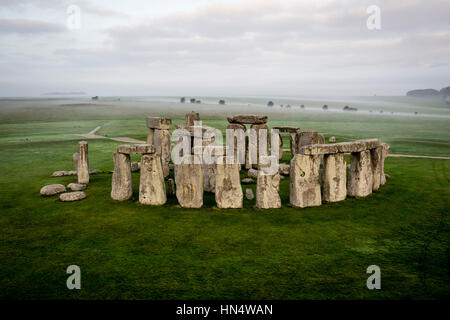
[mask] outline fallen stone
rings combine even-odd
[[[156,117],[147,117],[147,127],[151,129],[156,129],[169,130],[171,126],[171,119]]]
[[[86,198],[86,194],[82,191],[75,191],[77,192],[62,193],[59,197],[60,201],[67,202],[78,201]]]
[[[78,179],[78,183],[81,184],[87,184],[89,183],[89,179],[88,150],[88,143],[85,141],[81,141],[77,144],[79,145],[79,159],[77,173]]]
[[[222,158],[224,161],[217,163],[216,169],[215,196],[217,207],[226,209],[229,208],[242,208],[243,204],[243,194],[241,185],[240,181],[239,168],[239,164],[235,163],[231,164],[224,163],[226,159]]]
[[[67,187],[69,189],[73,191],[82,191],[86,189],[87,185],[83,184],[74,183],[70,183]]]
[[[347,188],[348,196],[359,197],[363,197],[367,196],[372,193],[373,179],[373,173],[372,168],[370,150],[360,152],[352,153],[351,156],[351,166],[349,171]]]
[[[247,188],[245,193],[246,199],[251,200],[255,199],[254,198],[254,194],[252,189],[248,188]]]
[[[55,177],[68,176],[77,175],[77,171],[56,171],[54,172],[53,172],[52,176]]]
[[[279,190],[280,176],[278,173],[273,175],[264,174],[264,168],[263,168],[257,172],[258,174],[256,192],[256,207],[262,209],[281,208],[281,200],[279,194]]]
[[[248,177],[251,178],[256,179],[258,176],[258,170],[253,169],[249,169],[248,172]]]
[[[236,115],[228,116],[227,118],[229,123],[251,124],[266,124],[267,122],[268,117],[264,115],[239,114],[241,115]]]
[[[66,192],[66,188],[64,185],[60,184],[51,184],[53,185],[48,185],[41,188],[40,190],[40,194],[44,196],[51,196],[64,192]]]
[[[198,208],[202,207],[203,203],[203,176],[201,166],[200,164],[194,164],[194,156],[191,156],[189,164],[183,163],[176,165],[175,173],[176,195],[179,203],[182,207],[189,208]]]
[[[157,206],[165,204],[167,199],[166,196],[166,190],[160,156],[157,154],[143,154],[141,161],[140,183],[139,192],[139,200],[140,204]]]
[[[250,184],[254,183],[254,180],[250,178],[245,178],[241,180],[242,184]]]
[[[114,162],[114,171],[112,177],[112,182],[111,199],[119,201],[123,201],[131,199],[133,192],[133,185],[131,171],[131,163],[129,154],[120,153],[116,152],[113,156]]]
[[[279,173],[282,175],[286,176],[290,174],[290,166],[289,164],[281,163],[279,165]]]
[[[345,156],[342,152],[337,154],[329,154],[324,156],[324,168],[322,176],[323,196],[324,201],[329,202],[335,202],[345,200],[347,195],[346,180],[346,163]]]
[[[291,161],[290,184],[290,203],[294,206],[304,208],[304,207],[319,206],[321,205],[321,199],[320,176],[319,172],[320,162],[320,156],[314,156],[297,154]]]
[[[155,153],[155,149],[153,145],[147,144],[137,144],[135,145],[121,145],[117,147],[117,151],[118,153],[127,154],[150,154]]]
[[[98,169],[89,169],[89,174],[99,174],[103,173],[103,171]]]

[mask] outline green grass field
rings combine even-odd
[[[224,130],[226,114],[257,111],[254,107],[245,109],[230,106],[225,109],[204,105],[174,106],[162,103],[122,102],[87,105],[57,100],[0,100],[0,244],[0,298],[5,299],[423,299],[450,298],[450,275],[449,160],[387,158],[385,171],[392,177],[379,191],[364,199],[351,199],[314,208],[299,209],[289,206],[289,179],[282,180],[280,190],[283,208],[276,210],[257,210],[253,201],[245,200],[242,210],[220,210],[216,208],[213,194],[205,194],[203,209],[182,209],[172,197],[164,207],[148,207],[137,203],[139,174],[134,173],[134,199],[121,203],[110,200],[112,154],[119,143],[107,139],[89,140],[89,167],[104,170],[104,174],[92,175],[85,201],[62,203],[56,197],[42,198],[38,192],[45,184],[76,182],[76,177],[51,177],[52,171],[73,169],[72,154],[77,151],[77,141],[83,139],[73,134],[86,133],[99,125],[103,127],[97,134],[109,137],[126,137],[146,139],[145,116],[171,116],[175,124],[184,122],[183,114],[194,109],[199,112],[205,124]],[[392,153],[438,156],[450,156],[450,124],[448,118],[390,117],[385,115],[334,114],[268,109],[269,125],[296,125],[303,129],[313,129],[342,141],[377,137],[390,144]],[[73,264],[80,266],[82,275],[82,290],[66,289],[66,267]],[[381,290],[368,290],[366,285],[368,265],[378,265],[381,269]],[[291,157],[285,152],[284,162]]]

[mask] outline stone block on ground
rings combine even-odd
[[[61,193],[59,197],[60,201],[65,202],[69,202],[78,201],[86,198],[86,194],[82,191],[75,191],[77,192]]]
[[[41,188],[40,190],[40,194],[44,196],[51,196],[64,192],[66,192],[66,188],[64,185],[60,184],[51,184],[53,185],[48,185]]]
[[[69,183],[71,184],[67,185],[67,188],[73,191],[82,191],[86,189],[87,185],[83,184],[73,183]]]

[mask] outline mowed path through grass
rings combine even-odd
[[[259,210],[254,208],[254,202],[246,200],[242,210],[220,210],[215,207],[214,194],[205,194],[203,209],[182,209],[173,197],[162,207],[141,206],[137,201],[139,174],[134,174],[134,199],[121,203],[110,200],[111,174],[92,175],[85,200],[73,203],[60,203],[58,197],[42,198],[38,191],[45,184],[75,182],[76,177],[51,177],[52,171],[72,169],[71,154],[77,151],[77,138],[72,134],[89,131],[98,124],[97,120],[68,121],[11,123],[0,125],[1,171],[0,188],[0,298],[30,299],[314,299],[449,298],[450,221],[448,215],[449,183],[448,160],[388,158],[385,171],[392,176],[385,187],[367,198],[347,200],[314,208],[300,209],[289,206],[289,179],[282,180],[280,190],[283,208],[278,210]],[[145,120],[140,116],[132,119],[103,120],[99,134],[146,139]],[[108,171],[113,168],[112,153],[119,142],[102,139],[89,141],[90,167]],[[343,124],[305,119],[300,126],[320,130],[328,125],[327,138],[333,131],[340,142],[353,138],[378,137],[373,127],[366,136],[357,128],[351,138]],[[72,292],[66,288],[66,267],[73,264],[80,265],[82,274],[82,290]],[[382,290],[368,291],[366,268],[374,264],[380,266],[382,275]],[[223,129],[227,126],[224,120],[206,119],[204,123]],[[448,149],[440,144],[427,150],[439,150],[429,155],[448,155]],[[289,124],[288,120],[272,120],[270,125]],[[394,143],[392,148],[405,149],[412,145]],[[408,150],[413,154],[423,149],[416,145]],[[173,122],[181,123],[184,119],[178,118]],[[438,125],[436,130],[446,131]]]

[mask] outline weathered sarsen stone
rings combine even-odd
[[[121,145],[117,147],[117,151],[118,153],[129,154],[151,154],[155,152],[155,149],[153,145],[149,144],[140,144],[130,145],[126,144],[128,145]]]
[[[387,158],[390,148],[390,147],[387,143],[383,143],[381,144],[383,148],[382,150],[381,165],[381,175],[380,184],[383,185],[386,183],[386,175],[384,171],[384,163],[386,158]]]
[[[297,154],[291,161],[290,170],[290,203],[294,206],[304,208],[304,207],[319,206],[321,205],[321,194],[319,170],[320,164],[320,156],[314,156]]]
[[[74,153],[72,159],[73,159],[74,169],[76,171],[78,171],[78,167],[80,158],[80,156],[78,152],[76,153]]]
[[[347,191],[349,196],[358,197],[363,197],[367,196],[372,193],[373,179],[373,175],[371,159],[371,154],[369,150],[359,152],[355,152],[351,154],[351,161],[348,179]]]
[[[133,187],[131,171],[131,163],[129,154],[120,153],[116,152],[113,156],[114,164],[114,171],[112,177],[112,183],[111,198],[114,200],[123,201],[131,199],[133,192]]]
[[[372,191],[375,191],[379,189],[381,185],[381,175],[385,173],[382,172],[382,159],[383,147],[381,146],[374,149],[371,149],[370,152],[372,168],[373,176]]]
[[[239,165],[238,163],[228,164],[226,162],[226,158],[221,158],[217,160],[216,171],[215,196],[217,207],[222,208],[242,208],[243,204],[243,194],[241,184],[240,182]]]
[[[179,203],[182,207],[189,208],[198,208],[202,207],[203,203],[203,177],[202,173],[201,164],[194,164],[194,156],[190,156],[190,164],[183,163],[176,165],[175,175],[176,189],[176,195]]]
[[[175,196],[175,183],[174,179],[170,178],[167,180],[168,188],[168,196],[171,197]]]
[[[267,124],[252,124],[250,129],[251,129],[255,130],[256,134],[256,139],[251,139],[249,140],[248,149],[248,160],[251,164],[253,168],[258,169],[259,167],[259,161],[260,153],[263,155],[267,155],[268,151],[270,147],[270,135]],[[260,131],[265,129],[266,135],[266,150],[261,150],[260,152],[260,140],[264,135],[264,131]],[[251,156],[249,152],[253,149],[256,150],[256,155]]]
[[[266,124],[267,122],[268,117],[265,115],[242,114],[241,114],[237,115],[232,115],[227,117],[229,123],[252,124]]]
[[[171,126],[171,119],[156,117],[147,117],[147,127],[150,129],[156,129],[165,130],[169,130]]]
[[[160,155],[164,177],[165,178],[169,176],[169,165],[171,154],[171,135],[169,130],[163,130],[155,129],[153,145],[154,143],[156,153]]]
[[[53,185],[48,185],[41,188],[40,193],[41,195],[46,196],[50,196],[58,194],[64,192],[66,192],[66,188],[64,185],[60,184],[51,184]]]
[[[78,201],[86,198],[86,194],[82,191],[75,191],[77,192],[72,192],[64,193],[60,194],[59,199],[63,202],[67,202]]]
[[[281,200],[279,195],[279,191],[280,175],[277,173],[272,175],[268,174],[264,174],[266,168],[262,167],[258,172],[257,184],[256,191],[256,207],[262,209],[281,208]]]
[[[81,141],[78,143],[79,147],[79,160],[77,173],[78,177],[78,183],[81,184],[87,184],[89,183],[89,179],[88,150],[88,143],[85,141]]]
[[[200,116],[198,112],[193,111],[190,113],[186,114],[185,119],[186,125],[189,126],[194,126],[194,122],[196,121],[200,121]]]
[[[337,154],[328,154],[324,156],[324,168],[322,180],[323,191],[323,195],[324,201],[329,202],[335,202],[345,200],[347,195],[346,180],[346,163],[345,156],[342,152]]]
[[[166,196],[166,191],[163,173],[160,156],[157,154],[144,154],[141,159],[140,185],[139,192],[139,203],[147,205],[152,205],[156,206],[165,204],[167,199]]]

